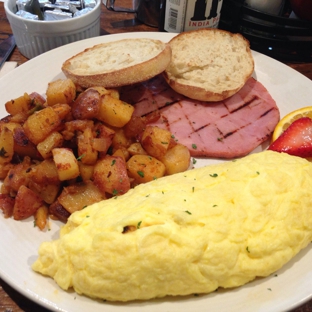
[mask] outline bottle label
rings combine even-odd
[[[166,0],[166,6],[164,26],[164,30],[168,32],[172,32],[179,33],[185,31],[193,30],[203,28],[217,28],[219,23],[221,9],[223,0]]]

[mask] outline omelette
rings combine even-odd
[[[214,291],[219,287],[230,288],[242,285],[259,277],[268,276],[280,268],[312,241],[312,164],[304,159],[271,151],[264,151],[241,159],[204,167],[165,177],[138,186],[121,196],[102,201],[72,214],[60,231],[60,239],[42,243],[39,249],[39,256],[32,266],[33,270],[53,278],[60,287],[65,290],[72,288],[79,294],[112,301],[146,300],[159,297],[206,293]]]

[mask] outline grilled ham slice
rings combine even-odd
[[[280,118],[279,110],[274,100],[263,85],[253,78],[249,79],[241,90],[231,97],[223,101],[217,102],[204,102],[190,99],[176,92],[170,88],[160,75],[150,80],[140,84],[124,87],[121,91],[121,99],[135,106],[134,116],[146,116],[159,110],[160,117],[153,125],[169,130],[179,142],[188,147],[192,156],[221,158],[228,159],[245,156],[269,138]]]

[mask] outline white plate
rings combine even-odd
[[[43,306],[55,311],[95,311],[117,312],[126,311],[130,312],[187,311],[254,311],[262,311],[269,312],[290,310],[304,303],[312,297],[312,251],[310,245],[277,273],[267,278],[259,279],[237,289],[216,292],[198,297],[167,298],[142,302],[135,302],[122,304],[97,301],[69,292],[62,291],[53,280],[35,273],[31,269],[31,265],[37,257],[37,251],[41,242],[58,238],[60,222],[51,222],[51,231],[41,232],[33,226],[33,219],[20,222],[0,217],[0,244],[1,248],[0,265],[0,274],[1,278],[22,294]],[[84,49],[99,43],[133,37],[149,37],[168,41],[174,34],[153,32],[141,32],[102,36],[73,43],[45,53],[29,61],[0,79],[0,97],[2,104],[0,108],[0,117],[5,116],[4,102],[21,95],[25,92],[38,92],[44,95],[48,82],[60,78],[65,78],[61,72],[61,65],[65,60]],[[311,105],[312,93],[312,81],[285,65],[259,53],[254,52],[255,66],[255,77],[265,86],[276,101],[282,116],[297,108]],[[213,161],[199,161],[200,165],[211,163]]]

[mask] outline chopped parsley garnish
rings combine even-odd
[[[196,144],[192,144],[192,148],[195,149],[197,149],[197,145]]]
[[[185,212],[190,215],[193,214],[187,210]]]
[[[116,161],[115,159],[113,160],[112,161],[111,166],[115,165]]]
[[[144,176],[144,172],[142,171],[137,171],[138,175],[143,178]]]
[[[218,177],[218,174],[216,173],[212,174],[209,175],[212,177]]]
[[[83,154],[78,157],[77,158],[78,162],[79,161],[84,157],[85,157],[85,154]]]
[[[142,221],[139,221],[137,225],[137,229],[139,229],[141,225]]]

